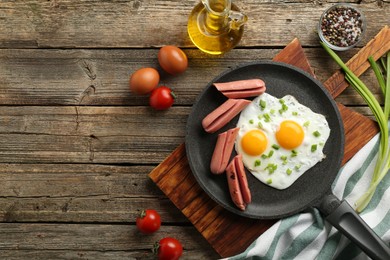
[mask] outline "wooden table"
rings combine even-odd
[[[315,1],[261,2],[253,0],[234,1],[249,17],[240,46],[225,55],[214,57],[202,53],[191,44],[186,31],[187,16],[198,1],[173,0],[87,1],[33,0],[19,1],[1,0],[0,6],[0,259],[154,259],[150,250],[154,242],[165,236],[177,237],[186,248],[182,259],[215,259],[220,257],[185,217],[149,178],[148,174],[184,140],[186,120],[195,99],[207,83],[224,70],[245,62],[260,60],[269,60],[294,38],[298,38],[318,79],[324,81],[337,69],[336,65],[320,46],[315,29],[321,12],[332,4]],[[170,44],[182,47],[189,59],[189,69],[183,74],[175,77],[162,73],[161,84],[172,87],[177,95],[174,108],[158,113],[148,106],[148,98],[133,95],[128,89],[128,79],[132,72],[141,67],[158,67],[157,54],[159,47]],[[383,26],[390,23],[390,5],[387,0],[359,3],[368,20],[367,33],[363,42],[357,48],[339,54],[346,61],[379,32]],[[157,233],[148,236],[139,234],[134,223],[137,215],[144,207],[159,210],[164,223]],[[351,89],[347,89],[336,100],[367,116],[373,117],[362,99]],[[365,73],[361,78],[368,83],[379,97],[373,73]]]

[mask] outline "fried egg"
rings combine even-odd
[[[323,149],[330,134],[330,129],[325,116],[314,112],[309,108],[301,104],[292,95],[287,95],[279,99],[267,93],[265,93],[255,98],[241,113],[237,125],[240,129],[237,136],[235,144],[235,149],[237,153],[242,155],[244,165],[257,179],[266,184],[277,189],[284,189],[290,186],[306,171],[325,158]]]

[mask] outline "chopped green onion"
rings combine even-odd
[[[264,117],[264,121],[266,122],[270,122],[271,120],[270,116],[268,116],[270,115],[266,113],[262,116]]]
[[[263,170],[268,170],[269,174],[270,174],[274,173],[277,168],[277,165],[275,164],[269,163],[271,164],[268,164],[266,168]]]
[[[272,157],[273,153],[274,155],[274,150],[270,150],[268,154],[268,158]]]
[[[285,101],[283,99],[279,99],[279,103],[281,104],[285,104]]]
[[[313,144],[311,147],[311,152],[315,152],[317,149],[317,144]]]
[[[280,148],[280,146],[276,144],[273,144],[272,147],[273,148],[276,150],[279,150]]]
[[[258,122],[258,127],[262,129],[264,128],[262,123],[260,122]]]
[[[251,118],[249,121],[250,124],[253,124],[254,122],[253,118],[252,120]]]
[[[261,110],[264,110],[266,107],[266,102],[264,100],[260,100],[259,104],[261,108]]]
[[[271,109],[270,112],[271,115],[274,115],[275,114],[275,110],[273,109]]]
[[[308,127],[310,125],[310,121],[306,121],[303,125],[304,127]]]
[[[292,115],[297,116],[298,114],[298,112],[294,111],[293,110]]]
[[[291,153],[291,157],[296,157],[298,153],[296,150],[292,150]]]
[[[288,163],[287,158],[287,156],[282,156],[280,157],[283,162],[281,163],[284,165],[286,165]]]
[[[287,105],[283,103],[282,106],[282,107],[279,111],[280,115],[281,114],[286,111],[288,110],[288,106]]]
[[[313,132],[313,134],[316,138],[317,137],[321,136],[321,133],[318,131],[314,131],[316,132]]]
[[[292,172],[292,171],[289,167],[286,171],[286,172],[289,176]]]
[[[255,168],[256,167],[261,165],[261,161],[260,160],[256,160],[254,164]]]
[[[263,159],[267,159],[269,157],[265,154],[262,154],[261,157]]]
[[[272,184],[272,179],[269,179],[265,182],[268,184]]]
[[[298,170],[302,167],[301,166],[299,163],[297,166],[296,164],[294,168],[297,170]]]

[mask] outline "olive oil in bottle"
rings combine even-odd
[[[247,19],[245,15],[237,11],[237,8],[231,4],[231,0],[203,0],[191,12],[188,22],[188,33],[191,40],[199,49],[207,53],[216,55],[225,53],[236,46],[241,39],[244,30],[243,25]]]

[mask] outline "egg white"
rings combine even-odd
[[[279,99],[267,93],[265,93],[255,98],[241,113],[237,125],[240,129],[236,138],[235,147],[237,153],[242,155],[244,165],[257,179],[266,184],[277,189],[284,189],[290,186],[306,171],[325,158],[323,149],[330,134],[330,129],[328,123],[323,115],[314,112],[309,108],[301,104],[292,95],[287,95]],[[274,148],[278,143],[275,136],[281,122],[287,120],[292,120],[301,125],[304,131],[304,138],[302,144],[298,147],[292,150],[287,150],[279,145],[279,149]],[[265,133],[268,139],[267,147],[263,155],[253,156],[246,154],[241,147],[241,140],[245,133],[254,129],[259,129]],[[313,144],[317,149],[312,149]]]

